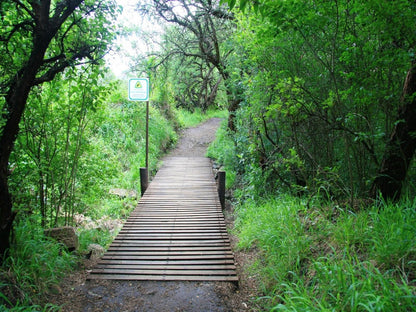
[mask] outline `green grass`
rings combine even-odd
[[[222,118],[226,119],[228,117],[228,113],[226,110],[222,110],[210,109],[204,112],[200,109],[195,109],[193,113],[187,110],[177,110],[176,115],[180,125],[184,128],[193,127],[211,118],[217,117],[218,118]]]
[[[370,261],[362,261],[345,255],[336,261],[330,258],[321,258],[313,262],[313,276],[307,280],[302,276],[293,273],[290,282],[285,281],[278,287],[281,294],[277,297],[283,302],[273,307],[270,311],[410,311],[414,308],[415,300],[414,289],[398,280],[390,273],[381,271]]]
[[[247,249],[252,247],[256,247],[260,249],[261,259],[256,265],[259,272],[267,278],[263,282],[267,288],[275,282],[286,278],[289,271],[299,268],[302,262],[302,258],[309,249],[312,240],[306,234],[304,225],[298,217],[298,213],[304,213],[305,209],[300,200],[296,201],[290,197],[275,197],[261,202],[247,201],[242,205],[236,208],[238,218],[235,224],[235,230],[240,238],[238,248]]]
[[[285,195],[281,195],[258,202],[248,201],[236,208],[237,219],[235,231],[239,237],[239,248],[258,248],[260,255],[252,269],[258,274],[267,295],[262,299],[265,310],[276,311],[413,311],[416,304],[416,218],[415,203],[409,200],[405,200],[399,204],[381,203],[354,213],[347,209],[328,204],[315,203],[313,208],[307,209],[305,203],[300,199]]]
[[[224,119],[221,126],[217,131],[215,140],[210,144],[207,150],[207,156],[216,160],[222,166],[222,170],[226,171],[226,188],[229,189],[233,187],[235,183],[236,175],[236,171],[235,146],[234,142],[227,132],[227,119]]]
[[[56,307],[49,305],[42,307],[40,305],[43,296],[49,292],[54,291],[54,287],[67,272],[72,270],[77,261],[75,256],[65,251],[65,249],[54,241],[45,237],[42,229],[38,226],[38,222],[35,217],[21,219],[15,226],[15,235],[16,239],[10,252],[10,256],[3,264],[0,270],[0,309],[14,311],[53,311]]]

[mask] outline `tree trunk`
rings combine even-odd
[[[8,187],[9,158],[19,131],[19,125],[26,103],[31,86],[36,74],[32,67],[26,69],[24,74],[19,78],[17,83],[11,88],[6,100],[9,111],[6,119],[6,123],[0,137],[0,217],[0,263],[1,263],[6,252],[10,246],[9,238],[15,215],[12,211],[12,202],[10,193]]]
[[[8,172],[2,166],[0,176],[0,263],[1,265],[4,256],[5,256],[10,245],[9,239],[11,230],[15,215],[12,211],[12,203],[10,194],[8,190],[7,178]]]
[[[235,132],[236,131],[235,122],[236,112],[239,107],[239,103],[240,104],[242,100],[237,98],[231,98],[229,101],[229,105],[228,110],[229,114],[228,121],[228,128],[231,132]]]
[[[408,72],[404,85],[401,101],[401,106],[398,113],[398,118],[394,127],[390,138],[387,144],[379,172],[373,183],[370,194],[374,199],[380,193],[384,199],[396,201],[400,198],[403,184],[406,178],[408,170],[416,149],[416,61],[413,61],[412,66]]]
[[[45,61],[44,57],[51,40],[55,37],[58,44],[63,42],[72,36],[70,32],[78,24],[72,20],[66,31],[59,34],[59,30],[65,22],[81,4],[85,0],[64,0],[54,1],[51,7],[51,0],[44,0],[40,1],[29,1],[27,5],[23,4],[19,1],[10,1],[16,3],[16,7],[24,8],[29,13],[28,18],[23,24],[15,25],[13,30],[5,38],[5,44],[14,37],[14,32],[18,33],[23,26],[25,31],[30,30],[28,36],[32,37],[32,43],[27,51],[28,58],[23,64],[21,68],[17,70],[10,80],[1,81],[2,90],[7,88],[2,116],[3,122],[0,131],[0,265],[10,245],[9,239],[15,215],[12,210],[12,199],[8,187],[8,174],[9,158],[19,131],[19,124],[23,114],[30,91],[32,87],[54,79],[57,74],[74,65],[76,61],[87,57],[94,62],[92,53],[102,49],[101,45],[90,45],[88,41],[83,42],[79,48],[74,48],[69,55],[65,55],[64,51],[56,51],[56,55],[50,55]],[[92,13],[95,9],[102,9],[101,5],[86,8],[88,14]],[[108,35],[105,30],[101,29],[104,33]],[[42,75],[37,77],[38,72]]]
[[[51,37],[40,35],[34,38],[34,49],[30,56],[26,66],[22,69],[21,74],[17,76],[12,82],[6,97],[6,102],[7,112],[5,115],[5,124],[1,132],[0,139],[0,232],[0,264],[1,264],[7,251],[10,247],[10,243],[9,239],[15,214],[12,210],[12,202],[11,195],[8,188],[8,175],[9,158],[19,131],[19,124],[23,114],[29,94],[39,69],[42,64],[45,53]]]

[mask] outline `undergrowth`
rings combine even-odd
[[[77,263],[77,257],[69,253],[60,245],[45,236],[42,229],[38,226],[38,222],[34,216],[20,220],[15,226],[15,240],[9,256],[1,268],[0,273],[0,311],[53,311],[58,308],[51,305],[41,306],[43,297],[46,293],[55,291],[55,286],[63,276],[73,269]]]
[[[226,172],[226,188],[229,189],[233,187],[235,182],[236,174],[235,170],[237,161],[235,158],[235,145],[232,139],[228,134],[227,127],[227,120],[225,119],[222,123],[220,127],[217,131],[215,140],[210,144],[207,150],[207,156],[216,160],[220,164],[223,166],[220,168]]]
[[[211,118],[217,117],[218,118],[227,118],[228,112],[225,110],[220,110],[211,108],[204,112],[201,109],[197,108],[192,112],[185,110],[176,110],[176,117],[181,127],[186,128],[195,126]]]
[[[416,219],[415,202],[404,200],[399,204],[379,203],[356,212],[328,203],[324,204],[317,202],[314,207],[308,209],[304,200],[287,195],[281,195],[259,201],[247,201],[236,208],[237,221],[234,228],[239,238],[238,248],[247,249],[257,247],[261,254],[252,269],[259,274],[266,296],[261,299],[266,309],[273,311],[412,311],[416,305]]]
[[[312,199],[276,192],[265,192],[260,186],[265,183],[261,171],[242,172],[243,165],[239,159],[235,141],[227,132],[225,124],[217,133],[217,138],[208,149],[208,155],[223,165],[229,175],[233,177],[235,198],[235,223],[233,231],[238,238],[238,249],[255,251],[257,258],[249,269],[250,275],[258,277],[259,287],[265,295],[256,299],[266,311],[414,311],[416,304],[416,200],[409,197],[396,204],[381,202],[354,207],[342,206],[316,196]]]

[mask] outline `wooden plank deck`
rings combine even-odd
[[[151,280],[172,281],[176,280],[193,281],[238,281],[235,269],[234,260],[212,171],[210,160],[202,157],[172,157],[166,158],[163,165],[108,250],[89,275],[89,279],[144,280]]]

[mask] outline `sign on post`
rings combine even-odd
[[[149,151],[149,98],[150,84],[148,78],[133,78],[129,80],[128,87],[128,96],[129,100],[134,101],[146,101],[146,131],[145,154],[145,168],[140,168],[141,189],[142,195],[147,188],[148,184],[148,173],[149,161],[148,157]]]
[[[129,100],[134,101],[149,101],[149,79],[147,78],[133,78],[129,80],[128,91]]]

